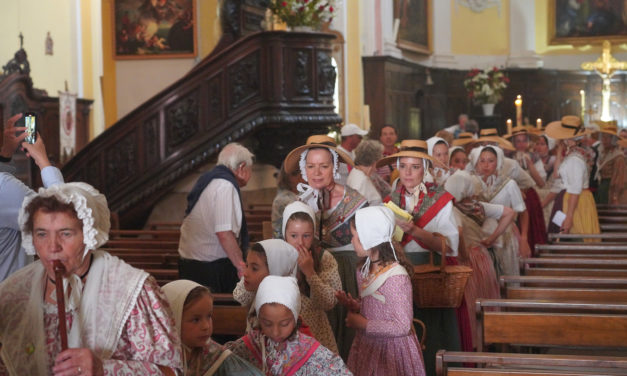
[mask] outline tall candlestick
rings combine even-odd
[[[536,121],[536,125],[537,129],[541,129],[542,127],[542,121],[539,117]]]
[[[522,124],[522,100],[521,95],[518,95],[515,101],[516,111],[516,122],[517,126],[521,126]]]
[[[585,92],[584,90],[580,90],[581,102],[581,121],[585,123],[584,118],[585,120]]]
[[[511,135],[512,133],[512,121],[513,120],[509,119],[508,118],[506,122],[508,135]]]

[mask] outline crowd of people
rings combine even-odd
[[[34,144],[23,143],[22,127],[14,127],[19,115],[6,122],[0,158],[0,228],[0,256],[0,375],[46,374],[67,375],[135,374],[196,375],[435,375],[435,352],[440,349],[472,351],[476,346],[474,334],[474,299],[499,297],[498,276],[519,274],[519,258],[531,256],[536,244],[546,243],[548,231],[581,234],[600,233],[595,203],[626,204],[623,140],[615,124],[605,122],[597,129],[586,128],[577,116],[565,116],[541,129],[522,125],[501,136],[493,129],[473,130],[466,115],[459,116],[459,123],[426,140],[399,140],[395,126],[383,125],[378,136],[363,140],[368,133],[352,123],[342,127],[340,145],[327,135],[314,135],[287,155],[278,175],[278,191],[272,207],[272,237],[250,245],[240,190],[252,176],[253,154],[239,143],[228,144],[221,150],[216,167],[199,178],[189,195],[181,230],[179,279],[160,288],[152,276],[99,249],[109,239],[110,215],[105,196],[86,183],[64,183],[60,171],[49,164],[41,138]],[[412,290],[414,266],[432,262],[472,267],[462,303],[458,308],[429,308],[414,304]],[[213,293],[230,293],[247,310],[246,335],[222,345],[212,340]],[[10,170],[11,155],[20,144],[41,169],[44,186],[36,193],[16,180]],[[427,333],[424,351],[413,327],[416,320],[423,321]],[[62,278],[65,318],[58,313],[58,278]],[[67,326],[68,348],[64,348],[58,330],[62,321]]]

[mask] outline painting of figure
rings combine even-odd
[[[397,43],[400,48],[426,54],[430,53],[430,31],[429,18],[430,7],[429,0],[394,0],[394,10],[395,24],[398,28]]]
[[[115,58],[120,59],[149,58],[193,57],[196,53],[195,30],[195,0],[115,0],[114,11],[115,33]]]
[[[627,41],[627,0],[553,0],[549,6],[551,44],[580,43],[597,43],[604,39]]]

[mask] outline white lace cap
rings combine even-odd
[[[269,239],[258,242],[265,251],[267,263],[270,275],[281,276],[296,276],[297,268],[298,251],[291,245],[282,239]]]
[[[300,292],[295,277],[283,277],[270,275],[265,277],[260,284],[255,297],[255,309],[258,317],[261,308],[264,304],[275,303],[281,304],[287,307],[293,314],[297,322],[301,306]]]
[[[497,166],[495,171],[495,175],[499,173],[502,169],[504,161],[504,154],[502,149],[497,146],[489,145],[487,146],[480,146],[473,149],[472,150],[469,156],[471,167],[473,171],[476,171],[476,165],[479,161],[479,157],[482,151],[487,148],[490,148],[496,152],[497,158]]]
[[[338,171],[339,167],[339,158],[337,153],[334,149],[327,148],[323,145],[320,145],[320,147],[328,150],[332,154],[333,160],[333,176],[334,180],[340,179],[341,177]],[[306,157],[311,149],[305,149],[301,154],[299,162],[299,166],[302,178],[306,182],[308,182],[308,178],[306,172]]]
[[[315,235],[316,231],[316,219],[314,211],[309,205],[299,201],[295,201],[286,206],[283,213],[282,222],[282,233],[284,238],[286,238],[286,229],[287,223],[290,217],[295,213],[301,212],[305,213],[312,218],[313,224],[313,231]]]
[[[28,219],[28,214],[25,209],[35,197],[55,197],[60,201],[67,204],[71,203],[76,211],[78,219],[82,221],[83,225],[83,234],[85,247],[83,253],[83,258],[89,250],[95,250],[107,242],[109,237],[110,223],[110,213],[105,196],[89,184],[78,182],[74,182],[55,185],[47,188],[40,188],[37,194],[30,195],[25,198],[19,214],[18,221],[22,234],[22,244],[27,254],[34,255],[36,252],[33,245],[32,233],[24,227]]]
[[[177,280],[168,283],[161,288],[167,299],[174,315],[175,323],[178,333],[181,333],[181,326],[184,304],[187,297],[192,290],[197,287],[202,286],[195,282],[188,280]]]

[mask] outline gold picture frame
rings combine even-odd
[[[394,0],[394,19],[395,29],[397,20],[399,24],[398,29],[396,42],[398,47],[403,50],[429,55],[432,53],[432,18],[431,13],[432,7],[431,0]]]
[[[118,60],[143,59],[185,58],[195,57],[197,53],[196,21],[196,0],[114,0],[112,8],[113,15],[114,49],[114,58]]]
[[[605,40],[609,40],[613,43],[627,43],[627,22],[620,16],[627,13],[625,0],[607,0],[603,2],[599,2],[592,0],[584,0],[580,2],[570,2],[566,0],[548,0],[548,45],[573,45],[600,44]]]

